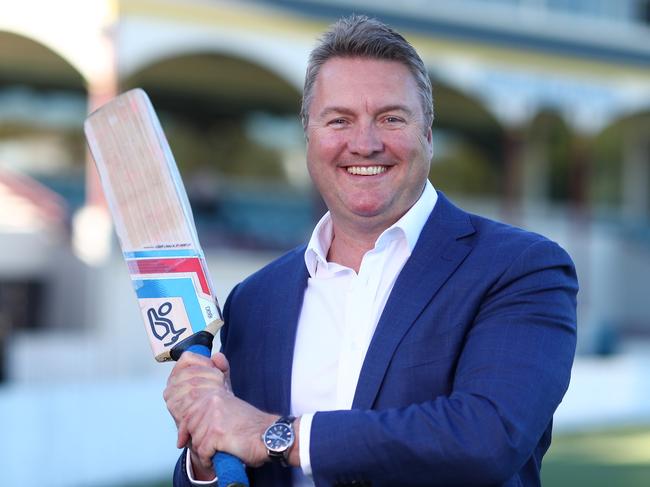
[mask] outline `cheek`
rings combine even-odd
[[[407,137],[394,137],[387,145],[395,158],[402,161],[410,161],[410,171],[423,169],[428,173],[428,168],[431,157],[430,149],[425,139],[414,135]]]
[[[307,151],[307,169],[312,181],[321,193],[328,187],[327,181],[331,178],[328,175],[328,168],[331,164],[326,159],[321,149],[317,148],[312,145]]]
[[[332,171],[336,171],[336,162],[341,152],[336,145],[328,144],[319,141],[316,143],[310,143],[306,153],[307,159],[307,168],[313,182],[319,186],[321,191],[327,188],[320,187],[319,182],[330,180],[334,177]]]
[[[308,158],[313,161],[329,161],[333,159],[344,150],[346,143],[343,137],[337,133],[324,133],[320,132],[310,137],[307,149]]]

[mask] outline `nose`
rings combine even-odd
[[[383,143],[378,128],[372,123],[365,123],[367,124],[357,123],[350,134],[350,138],[348,142],[348,147],[351,153],[364,157],[368,157],[383,150]]]

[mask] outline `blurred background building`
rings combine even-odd
[[[85,115],[118,93],[134,87],[144,87],[156,107],[188,189],[200,235],[222,301],[236,282],[274,257],[306,239],[324,207],[310,186],[304,162],[304,140],[298,114],[306,59],[318,35],[339,16],[355,12],[378,17],[404,33],[422,55],[433,81],[435,106],[433,184],[468,209],[543,233],[561,243],[575,259],[581,283],[579,302],[579,354],[572,388],[558,417],[559,427],[650,421],[650,382],[646,378],[650,346],[650,0],[401,0],[261,0],[257,1],[193,0],[0,0],[0,411],[12,451],[0,459],[9,485],[115,485],[166,477],[175,457],[173,424],[167,416],[160,396],[169,367],[153,364],[125,268],[115,241],[81,130]],[[29,470],[35,454],[42,468]]]

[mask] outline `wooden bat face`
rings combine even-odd
[[[177,343],[205,329],[214,335],[221,323],[221,315],[207,270],[205,258],[199,243],[188,199],[172,154],[154,110],[144,91],[137,89],[122,94],[89,116],[84,127],[90,149],[97,166],[119,240],[139,302],[143,321],[156,361],[171,360],[170,351]]]

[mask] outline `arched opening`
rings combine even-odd
[[[503,129],[496,120],[479,101],[468,96],[456,89],[434,79],[433,84],[435,118],[433,126],[434,140],[434,156],[430,174],[430,178],[435,186],[443,191],[462,196],[496,197],[502,189],[503,171]]]
[[[613,210],[629,219],[647,223],[650,219],[650,141],[647,136],[650,131],[650,112],[646,111],[629,115],[610,124],[594,138],[593,151],[594,164],[590,192],[590,198],[602,214],[611,214]]]
[[[68,202],[70,212],[83,203],[85,147],[82,128],[87,109],[86,83],[80,73],[65,60],[46,46],[29,38],[8,32],[0,32],[0,168],[11,169],[29,175],[62,194]]]
[[[66,249],[66,237],[70,215],[84,202],[85,143],[82,132],[83,121],[86,115],[86,84],[79,72],[65,60],[46,46],[25,36],[0,31],[0,242],[4,256],[0,263],[0,382],[5,374],[4,340],[18,332],[30,333],[56,325],[62,309],[61,303],[66,294],[78,296],[81,291],[77,263]],[[49,272],[55,262],[66,270],[66,275]]]
[[[0,82],[3,88],[9,85],[15,84],[28,85],[48,90],[79,91],[83,90],[85,83],[80,73],[58,54],[44,45],[30,38],[9,32],[0,31]]]
[[[523,194],[540,202],[546,201],[555,202],[569,202],[572,192],[572,180],[573,136],[569,128],[561,116],[553,110],[547,109],[540,111],[533,119],[529,125],[525,136],[527,149],[524,165],[524,189]]]
[[[264,68],[246,60],[218,53],[201,52],[162,60],[135,73],[121,83],[121,91],[138,86],[148,93],[159,115],[188,190],[201,236],[207,244],[223,242],[240,245],[286,247],[303,240],[313,221],[313,199],[304,162],[304,138],[298,116],[301,95],[290,83]]]

